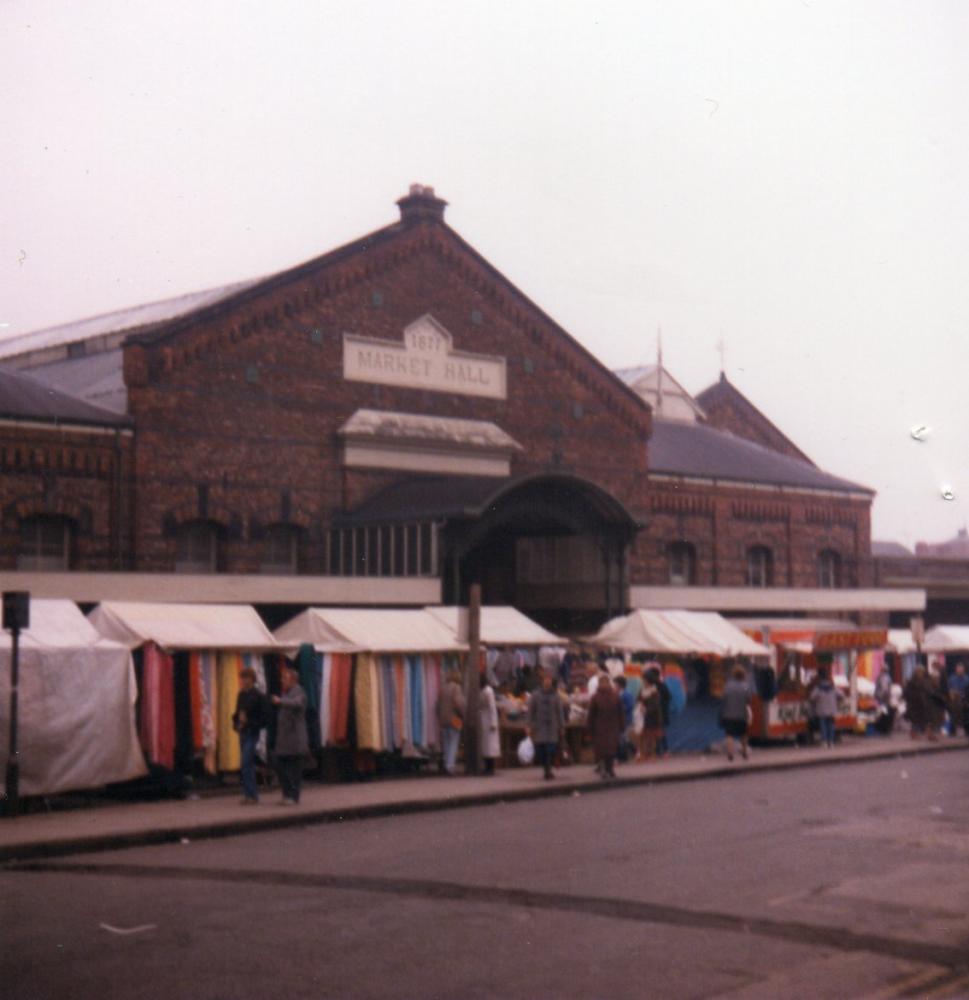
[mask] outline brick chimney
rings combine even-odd
[[[433,187],[416,184],[411,184],[408,194],[400,199],[395,203],[399,206],[402,222],[410,224],[422,221],[443,221],[446,201],[437,197]]]

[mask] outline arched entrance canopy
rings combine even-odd
[[[334,523],[338,527],[396,523],[433,522],[437,527],[437,554],[445,602],[465,603],[470,582],[481,582],[484,603],[513,604],[542,621],[559,627],[598,622],[626,607],[625,552],[641,526],[618,499],[594,482],[567,473],[540,473],[512,478],[462,477],[420,477],[394,483]]]

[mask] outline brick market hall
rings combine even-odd
[[[872,490],[822,471],[722,374],[710,387],[692,397],[659,362],[615,373],[606,367],[534,302],[445,222],[446,202],[431,188],[413,184],[390,224],[288,271],[14,337],[0,345],[0,573],[4,588],[73,600],[84,607],[106,600],[239,602],[254,605],[271,627],[309,606],[417,607],[467,602],[469,583],[480,582],[484,604],[511,605],[562,635],[582,635],[629,608],[687,608],[741,615],[834,616],[859,624],[903,624],[927,608],[924,580],[878,582],[871,538]]]

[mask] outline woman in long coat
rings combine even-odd
[[[552,676],[543,673],[541,687],[531,693],[528,704],[526,728],[526,735],[530,737],[535,745],[536,759],[543,766],[545,779],[551,779],[555,777],[552,766],[558,746],[565,732],[565,715],[562,701],[554,685]]]
[[[903,689],[906,708],[906,715],[911,727],[911,735],[913,739],[917,738],[930,727],[930,707],[931,691],[926,669],[923,665],[918,665]]]
[[[624,713],[621,700],[607,673],[600,673],[596,692],[590,703],[588,711],[588,725],[592,739],[597,772],[601,778],[615,777],[614,764],[618,752],[619,742],[624,729]]]
[[[484,775],[491,775],[495,774],[495,761],[500,755],[499,721],[494,692],[485,674],[481,674],[480,679],[479,713],[480,721],[481,754],[484,766]]]

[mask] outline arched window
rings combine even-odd
[[[817,561],[818,583],[818,588],[839,588],[842,584],[841,558],[838,552],[830,549],[826,549],[819,552]]]
[[[687,586],[695,584],[696,574],[696,557],[694,545],[684,541],[678,541],[670,544],[668,548],[669,570],[669,581],[671,585]]]
[[[298,573],[300,532],[295,526],[288,524],[275,524],[266,529],[261,566],[261,573],[275,575],[292,575]]]
[[[757,587],[770,587],[773,583],[773,559],[771,550],[764,546],[754,546],[747,549],[746,586]]]
[[[17,568],[21,570],[46,571],[64,571],[70,568],[72,546],[74,530],[72,521],[65,517],[52,515],[37,515],[23,519],[20,529],[20,543],[17,560]]]
[[[198,520],[184,523],[178,528],[175,570],[180,573],[214,573],[219,571],[221,562],[221,532],[219,526],[210,521]]]

